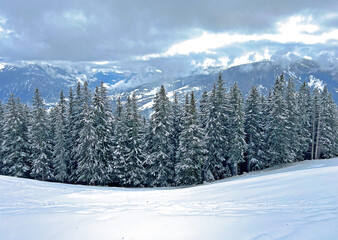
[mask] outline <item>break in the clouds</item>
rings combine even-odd
[[[135,66],[139,64],[150,64],[169,68],[174,67],[218,65],[230,66],[248,62],[277,58],[282,56],[291,58],[296,56],[311,59],[320,58],[337,62],[338,28],[338,5],[336,1],[299,0],[287,1],[271,1],[267,0],[251,1],[247,0],[227,1],[216,0],[200,1],[160,1],[156,0],[134,1],[68,1],[64,0],[56,1],[34,0],[23,1],[15,0],[0,0],[0,58],[4,61],[52,61],[95,64],[93,65]]]

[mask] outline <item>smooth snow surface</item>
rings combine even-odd
[[[131,189],[81,186],[42,182],[31,180],[0,176],[0,239],[126,239],[208,239],[253,239],[257,240],[278,239],[338,239],[338,158],[328,160],[306,161],[289,165],[283,169],[268,170],[252,173],[202,186],[176,189]]]

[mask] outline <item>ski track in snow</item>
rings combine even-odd
[[[257,240],[272,239],[338,239],[338,158],[333,159],[308,161],[291,164],[283,168],[264,170],[208,184],[187,188],[130,189],[120,188],[94,187],[44,182],[10,177],[0,176],[0,239],[166,239],[253,239]]]

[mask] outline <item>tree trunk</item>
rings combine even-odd
[[[314,158],[314,149],[315,133],[315,110],[313,110],[312,123],[312,140],[311,155],[311,160],[315,159]]]
[[[315,155],[315,159],[318,159],[318,150],[319,140],[320,124],[320,112],[319,110],[318,121],[317,133],[316,140],[316,146]]]

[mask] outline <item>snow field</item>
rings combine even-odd
[[[338,239],[338,158],[334,159],[305,161],[288,165],[283,168],[260,171],[204,185],[186,188],[128,189],[122,188],[94,187],[45,182],[4,176],[0,176],[0,240],[13,239],[253,239],[257,240],[274,239]]]

